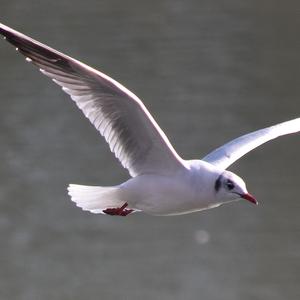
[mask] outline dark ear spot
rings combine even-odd
[[[215,182],[215,184],[214,188],[216,192],[218,192],[221,186],[222,175],[220,175]]]

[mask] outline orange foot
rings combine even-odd
[[[108,208],[102,211],[106,214],[111,215],[122,216],[126,216],[135,210],[131,209],[126,209],[126,208],[128,205],[128,203],[125,203],[124,205],[118,208]]]

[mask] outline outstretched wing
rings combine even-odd
[[[39,67],[41,72],[52,79],[56,83],[61,86],[64,91],[69,94],[84,114],[104,137],[109,144],[111,150],[129,172],[133,176],[146,173],[170,173],[182,165],[182,161],[163,132],[138,97],[110,77],[88,66],[4,25],[0,24],[0,33],[7,41],[15,46],[19,52],[23,54],[27,60]]]
[[[203,158],[203,160],[212,164],[220,168],[225,169],[228,167],[241,157],[252,150],[261,145],[271,140],[283,135],[294,133],[300,131],[300,118],[298,118],[293,120],[287,121],[273,126],[258,130],[248,134],[242,136],[229,142],[213,151]]]

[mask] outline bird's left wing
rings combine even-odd
[[[122,85],[106,75],[74,59],[0,23],[0,34],[31,62],[40,68],[41,73],[49,77],[63,89],[74,101],[109,144],[110,148],[125,168],[127,168],[132,176],[148,173],[164,173],[174,172],[183,165],[182,161],[163,132],[153,118],[140,99]]]
[[[271,140],[283,135],[299,132],[300,130],[300,118],[299,118],[288,121],[279,124],[255,131],[251,133],[244,135],[229,142],[213,151],[206,156],[201,160],[203,160],[223,169],[227,168],[237,160],[244,155],[259,146]]]

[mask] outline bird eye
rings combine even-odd
[[[226,182],[226,186],[228,190],[232,190],[235,186],[232,180],[228,179]]]

